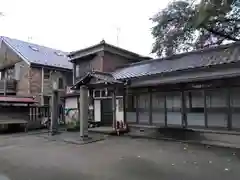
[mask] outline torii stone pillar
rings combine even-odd
[[[88,113],[89,105],[88,98],[89,100],[88,95],[88,89],[87,87],[83,85],[84,86],[80,86],[80,116],[78,117],[80,122],[80,137],[83,138],[87,138],[88,136]]]
[[[51,102],[51,125],[50,127],[51,135],[58,133],[58,126],[59,110],[59,97],[60,99],[59,90],[59,80],[60,74],[55,72],[52,72],[51,76],[51,80],[53,84],[51,85],[53,86]]]
[[[59,92],[57,90],[53,90],[53,92],[51,102],[51,124],[50,129],[51,135],[56,135],[54,134],[58,133],[58,115],[59,111],[58,113],[59,109],[57,108],[59,108],[58,104],[59,100]]]

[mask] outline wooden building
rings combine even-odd
[[[141,60],[150,59],[149,57],[145,57],[127,50],[117,47],[107,43],[104,40],[99,43],[93,46],[83,49],[77,51],[71,52],[68,56],[73,64],[73,79],[74,83],[73,84],[77,83],[80,79],[84,78],[89,72],[97,72],[101,73],[106,74],[110,73],[114,71],[118,68],[125,65],[141,61]],[[108,125],[112,124],[112,118],[113,114],[112,109],[111,92],[106,88],[97,88],[97,87],[93,89],[92,94],[94,101],[92,104],[94,107],[95,121],[100,122],[103,124]],[[65,107],[68,109],[72,109],[73,113],[71,114],[76,114],[76,110],[78,106],[77,103],[79,99],[79,88],[75,91],[71,91],[65,95]],[[118,100],[122,96],[117,95]]]
[[[234,43],[211,48],[172,56],[167,58],[147,60],[135,63],[129,64],[124,67],[98,77],[98,72],[90,72],[88,75],[76,82],[73,88],[78,88],[82,85],[88,86],[91,89],[108,88],[117,90],[122,98],[123,103],[123,117],[126,122],[130,124],[149,125],[159,127],[173,127],[211,129],[240,130],[240,43]],[[120,107],[121,101],[119,101],[116,106]],[[116,116],[122,116],[117,113],[115,109]],[[112,119],[116,120],[115,115],[114,114]]]

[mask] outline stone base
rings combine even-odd
[[[89,136],[80,137],[79,133],[69,132],[62,132],[64,133],[57,134],[53,136],[48,134],[43,134],[39,136],[42,137],[45,139],[52,141],[63,142],[67,143],[80,145],[85,144],[91,143],[103,140],[106,138],[104,136],[100,135],[93,134]]]

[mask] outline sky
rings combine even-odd
[[[149,18],[167,5],[168,0],[84,0],[0,0],[0,11],[5,15],[0,18],[0,35],[27,41],[68,52],[84,48],[98,43],[103,39],[108,43],[121,47],[140,54],[154,56],[150,54],[153,41],[151,34],[151,28],[153,25]]]

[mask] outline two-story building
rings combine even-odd
[[[0,130],[15,127],[19,127],[20,124],[27,124],[27,128],[33,129],[41,127],[42,121],[49,118],[51,109],[49,107],[53,89],[53,77],[55,82],[58,81],[59,88],[63,90],[61,95],[65,94],[64,90],[67,86],[72,84],[72,65],[68,60],[67,53],[62,51],[19,40],[6,37],[0,37],[0,70],[1,74],[0,83]],[[59,103],[63,105],[63,101]]]
[[[68,60],[67,53],[62,51],[19,40],[6,37],[1,37],[0,46],[0,70],[1,74],[0,87],[0,95],[8,95],[29,97],[33,97],[39,104],[44,105],[49,105],[50,98],[52,91],[52,78],[53,73],[57,73],[59,76],[59,85],[61,89],[65,89],[67,86],[72,84],[72,64]]]
[[[88,73],[92,71],[95,71],[107,73],[112,72],[118,68],[131,63],[137,62],[143,60],[150,59],[152,58],[142,56],[133,52],[117,47],[107,43],[103,39],[100,43],[87,48],[72,52],[68,56],[73,64],[73,85],[80,79]],[[112,124],[111,93],[106,90],[108,89],[94,89],[93,95],[94,101],[93,106],[94,104],[94,111],[95,121],[103,122],[103,124]],[[75,115],[76,117],[77,113],[73,111],[77,111],[79,105],[78,103],[79,92],[72,92],[67,94],[66,93],[65,103],[65,107],[69,109],[73,109],[72,113],[70,113],[71,118]]]

